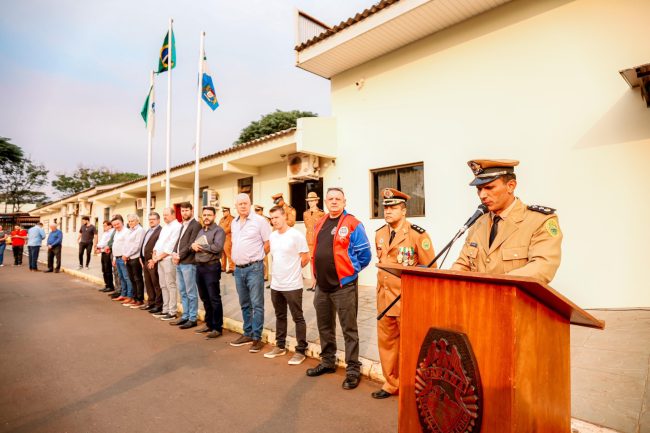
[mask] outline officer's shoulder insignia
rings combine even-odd
[[[538,205],[529,205],[528,208],[529,210],[541,213],[546,215],[550,215],[555,213],[556,209],[554,209],[549,207]]]
[[[560,229],[557,223],[557,219],[555,218],[551,218],[546,221],[545,226],[546,229],[549,234],[553,237],[557,237],[560,233]]]
[[[388,225],[386,224],[383,225],[376,230],[377,232],[381,230]]]
[[[421,234],[425,232],[425,229],[422,228],[414,224],[411,224],[411,228],[415,230],[416,231]]]

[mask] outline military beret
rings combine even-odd
[[[391,206],[399,204],[404,203],[412,197],[396,189],[392,188],[386,188],[382,190],[383,202],[383,206]]]
[[[467,162],[475,177],[469,186],[480,186],[491,182],[504,175],[510,174],[514,174],[514,167],[518,165],[520,161],[514,160],[499,160],[477,159]]]

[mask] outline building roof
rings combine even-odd
[[[228,148],[205,156],[200,158],[200,162],[206,161],[232,153],[259,145],[271,140],[288,135],[296,131],[296,127],[292,127],[287,129],[270,134],[244,143],[232,146]],[[147,175],[116,186],[108,190],[102,191],[104,192],[116,189],[145,180],[147,179]],[[195,163],[195,159],[172,167],[169,172],[191,166]],[[151,174],[152,177],[165,174],[167,170],[162,170]]]
[[[345,71],[397,50],[419,40],[471,19],[512,1],[511,0],[382,0],[374,6],[331,28],[323,25],[304,14],[299,13],[296,22],[296,66],[320,76],[329,79]]]
[[[376,4],[366,9],[352,17],[340,23],[339,24],[324,31],[320,34],[311,38],[308,40],[301,43],[295,47],[295,50],[299,52],[306,48],[343,30],[361,21],[387,7],[401,0],[381,0]]]

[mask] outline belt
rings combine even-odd
[[[242,265],[236,264],[236,267],[241,268],[246,268],[260,262],[262,262],[262,260],[258,260],[256,261],[250,262],[246,264]]]

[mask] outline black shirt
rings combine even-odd
[[[92,243],[94,239],[94,237],[97,233],[96,232],[95,226],[91,224],[86,225],[82,224],[80,229],[79,232],[81,235],[80,243]]]
[[[333,242],[337,227],[341,216],[335,219],[329,218],[326,219],[317,235],[317,244],[314,253],[316,280],[318,287],[325,292],[333,292],[339,288],[340,284],[336,270],[334,259]]]

